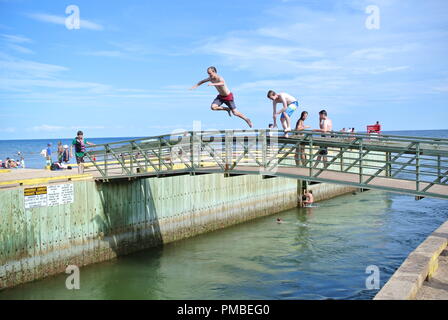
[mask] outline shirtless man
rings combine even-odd
[[[192,90],[197,88],[201,85],[207,82],[211,82],[207,86],[214,86],[217,90],[219,94],[212,103],[211,109],[215,111],[227,111],[230,117],[232,114],[242,119],[252,128],[252,123],[250,119],[236,109],[233,95],[228,88],[226,83],[223,77],[219,76],[216,68],[212,66],[207,69],[209,77],[205,79],[200,81],[189,90]],[[228,106],[226,107],[222,107],[222,103]]]
[[[283,128],[285,132],[285,137],[288,137],[288,132],[291,131],[291,120],[290,118],[292,114],[298,107],[298,102],[296,98],[292,96],[287,93],[277,93],[270,89],[267,94],[268,98],[273,101],[273,113],[274,127],[277,127],[276,121],[277,115],[281,114],[280,120]],[[282,102],[283,108],[277,112],[276,109],[276,105]]]
[[[332,131],[332,123],[331,119],[328,118],[326,110],[321,110],[319,113],[319,123],[320,129],[315,129],[312,131],[318,132],[327,133]],[[317,160],[314,166],[315,169],[323,157],[324,166],[324,168],[327,161],[328,149],[327,147],[321,147],[318,152],[318,155]],[[326,135],[322,133],[322,137],[326,137]]]
[[[304,206],[309,206],[313,204],[314,202],[314,197],[312,193],[312,190],[307,190],[304,192],[304,196],[307,198],[305,199],[307,200],[303,201]]]

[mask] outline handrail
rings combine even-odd
[[[245,130],[189,131],[152,137],[146,137],[89,146],[86,155],[93,165],[85,170],[96,170],[102,179],[117,178],[133,178],[151,175],[174,174],[178,172],[195,174],[197,172],[238,172],[251,173],[243,168],[257,167],[266,174],[277,174],[315,181],[340,183],[365,188],[380,188],[384,190],[405,192],[419,196],[435,196],[448,199],[448,139],[437,139],[402,136],[389,136],[333,132],[325,133],[308,130],[290,132],[290,138],[282,137],[283,131],[261,130]],[[410,183],[410,188],[404,188],[402,183]],[[207,171],[203,166],[212,168]],[[333,179],[328,175],[333,173]]]
[[[346,132],[332,131],[324,134],[326,135],[330,135],[334,137],[353,138],[364,138],[378,142],[384,141],[385,142],[420,142],[448,146],[448,138],[439,138],[421,137],[411,136],[389,135],[379,134],[381,135],[374,135],[366,133],[354,133]],[[154,140],[161,139],[172,136],[184,136],[185,134],[190,135],[194,133],[200,135],[213,134],[217,134],[217,133],[225,135],[225,132],[229,130],[217,130],[215,131],[188,131],[177,133],[172,133],[155,136],[137,138],[135,139],[118,141],[100,144],[96,144],[93,146],[85,146],[88,148],[101,147],[107,145],[115,145],[148,140],[150,139]],[[269,130],[273,133],[277,133],[279,138],[286,139],[297,139],[293,136],[308,133],[317,136],[323,135],[324,133],[310,130],[294,131],[290,132],[291,137],[287,138],[283,138],[279,136],[285,133],[281,130]],[[264,129],[251,129],[249,130],[230,130],[232,133],[257,133],[263,131],[269,131]]]

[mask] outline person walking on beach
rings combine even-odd
[[[219,76],[215,67],[211,66],[207,70],[209,77],[205,79],[200,81],[189,90],[195,89],[205,83],[210,82],[207,86],[214,86],[218,92],[218,95],[212,103],[211,108],[214,111],[228,111],[229,116],[234,115],[242,119],[247,123],[250,128],[252,128],[252,123],[250,119],[245,116],[245,115],[238,111],[234,101],[234,97],[232,93],[229,89],[223,77]],[[224,104],[228,107],[223,107],[222,104]]]
[[[288,137],[288,134],[291,130],[291,120],[290,118],[293,113],[298,107],[298,102],[296,98],[291,95],[287,93],[281,92],[283,93],[277,93],[273,90],[269,90],[267,94],[267,98],[273,101],[273,113],[274,127],[277,127],[277,115],[281,115],[280,120],[285,133],[285,137]],[[283,106],[277,113],[276,109],[276,105],[280,102]]]
[[[84,171],[84,158],[86,150],[86,144],[89,145],[93,146],[94,144],[89,142],[84,139],[82,130],[77,132],[77,136],[72,142],[72,147],[75,146],[75,153],[76,159],[78,166],[78,173],[83,175]],[[73,155],[73,149],[71,149],[71,155]]]
[[[318,132],[327,133],[332,131],[332,123],[331,119],[328,118],[326,110],[321,110],[319,113],[319,124],[320,128],[319,129],[315,129],[312,131]],[[328,149],[327,147],[321,147],[318,152],[318,155],[316,163],[315,162],[314,168],[316,168],[320,161],[323,159],[324,164],[324,168],[325,166],[327,161]],[[326,137],[326,135],[322,133],[322,137]]]
[[[298,159],[300,154],[301,161],[303,166],[306,166],[307,158],[306,159],[305,148],[306,143],[300,143],[300,147],[296,148],[295,158],[295,162],[298,167],[299,165],[299,161]],[[296,124],[295,131],[302,131],[307,129],[311,127],[304,124],[306,123],[304,123],[308,116],[308,112],[304,110],[301,114],[300,118],[297,122]]]

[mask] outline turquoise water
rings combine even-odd
[[[163,247],[151,249],[107,262],[81,268],[81,290],[69,291],[64,287],[67,275],[63,274],[0,292],[0,299],[330,299],[371,299],[379,290],[367,290],[365,286],[366,268],[370,265],[379,266],[382,286],[410,253],[434,230],[448,218],[448,205],[444,200],[428,199],[416,201],[410,196],[373,191],[353,195],[346,195],[319,203],[317,208],[288,210],[277,215],[266,217],[225,229],[169,244]],[[278,225],[275,220],[279,216],[286,222]]]

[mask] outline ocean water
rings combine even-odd
[[[70,146],[74,138],[75,137],[68,139],[62,139],[58,140],[54,139],[41,139],[19,140],[0,140],[0,159],[4,161],[8,157],[12,159],[19,160],[18,152],[21,152],[25,160],[25,164],[26,168],[41,169],[45,167],[47,161],[39,154],[42,150],[47,148],[48,143],[52,144],[51,148],[53,161],[57,161],[57,146],[59,141],[64,145]],[[97,144],[102,144],[117,141],[136,139],[135,137],[100,138],[91,138],[86,137],[87,141]],[[75,157],[70,160],[72,164],[76,163]]]
[[[224,229],[150,249],[110,261],[80,268],[81,290],[67,290],[65,286],[67,274],[61,274],[6,290],[0,291],[0,299],[210,299],[372,299],[379,290],[366,288],[366,280],[369,275],[366,271],[369,266],[377,266],[380,272],[380,285],[384,285],[409,254],[432,232],[448,219],[448,201],[428,198],[417,201],[411,196],[371,190],[366,192],[346,195],[318,203],[317,208],[296,208]],[[389,134],[403,134],[415,136],[448,137],[448,131],[430,131],[393,132]],[[39,151],[47,141],[30,142],[29,147],[37,146]],[[278,216],[285,221],[281,224],[275,223]]]

